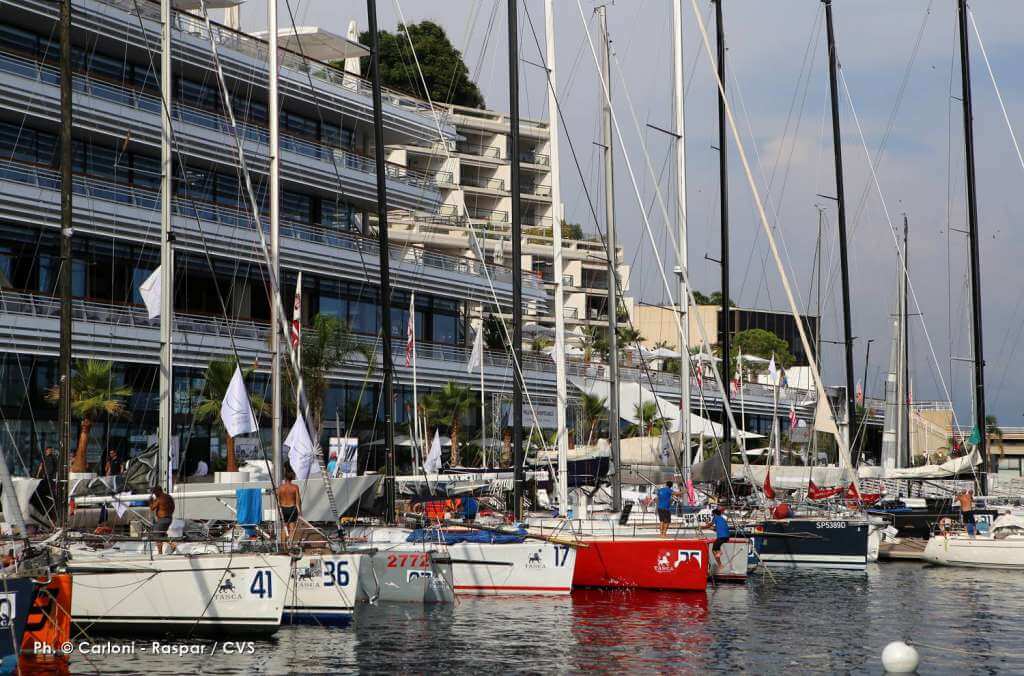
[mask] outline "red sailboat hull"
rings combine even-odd
[[[602,588],[624,588],[685,591],[705,590],[707,583],[709,560],[709,545],[707,540],[696,538],[610,538],[594,537],[583,540],[587,546],[578,548],[573,583],[573,587]]]

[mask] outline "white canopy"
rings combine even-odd
[[[660,347],[653,350],[648,350],[644,349],[642,353],[645,358],[652,359],[674,359],[682,357],[680,353],[665,347]]]
[[[367,47],[325,30],[317,26],[302,26],[290,27],[278,30],[278,39],[280,47],[296,52],[300,52],[309,57],[318,61],[328,62],[370,55]],[[268,31],[258,31],[253,33],[256,38],[267,39]]]

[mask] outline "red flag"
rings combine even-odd
[[[301,271],[298,274],[297,283],[293,306],[293,316],[290,329],[290,340],[292,348],[296,349],[299,347],[301,339],[301,302],[302,276]]]
[[[415,302],[413,293],[410,300],[409,315],[407,325],[407,339],[405,352],[406,364],[407,367],[411,366],[415,347]]]
[[[697,369],[697,373],[696,377],[698,389],[702,390],[703,386],[703,370],[702,366],[698,365]]]
[[[766,475],[763,488],[766,499],[775,499],[775,492],[772,486],[770,478],[770,470],[766,471]]]
[[[858,380],[856,394],[856,399],[857,403],[863,405],[864,403],[864,393],[862,383]]]
[[[818,487],[812,480],[809,480],[808,490],[807,493],[809,499],[817,501],[826,499],[837,495],[844,491],[843,487],[823,488]]]
[[[789,413],[789,422],[791,430],[796,428],[798,421],[794,405],[791,401]]]

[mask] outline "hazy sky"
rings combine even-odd
[[[964,161],[955,0],[835,0],[837,51],[870,156],[876,159],[885,138],[877,174],[892,225],[901,233],[904,212],[910,221],[910,276],[931,341],[915,315],[911,339],[915,400],[945,399],[940,371],[965,425],[971,404],[969,316],[966,264]],[[816,0],[725,0],[730,97],[769,217],[786,249],[790,275],[808,309],[820,206],[823,210],[825,290],[823,308],[825,339],[841,338],[834,202],[818,195],[835,195],[822,3]],[[1024,238],[1015,226],[1023,210],[1017,199],[1024,177],[973,30],[972,43],[988,409],[1006,426],[1024,425],[1024,386],[1017,377],[1024,316],[1020,255]],[[615,108],[659,252],[672,255],[641,146],[645,141],[666,200],[674,196],[670,139],[658,131],[635,130],[626,93],[641,125],[672,126],[670,0],[618,0],[607,10],[616,64],[611,81]],[[866,339],[873,339],[867,385],[870,394],[879,396],[888,362],[897,265],[894,241],[841,80],[840,87],[858,381],[864,365]],[[716,88],[689,0],[684,0],[684,21],[690,269],[697,288],[710,292],[720,287],[718,265],[705,259],[719,254]],[[567,218],[596,231],[581,185],[585,180],[593,196],[601,191],[598,150],[600,99],[596,70],[575,0],[556,1],[557,77],[567,128],[563,129],[562,186]],[[499,0],[405,0],[399,4],[408,22],[429,18],[442,24],[465,57],[491,108],[507,109],[506,5]],[[785,309],[785,302],[732,137],[729,138],[732,298],[741,305]],[[977,4],[975,17],[1014,129],[1021,134],[1024,6],[1013,0],[988,0]],[[661,303],[666,296],[617,139],[616,196],[619,238],[633,267],[632,296]],[[543,49],[543,0],[520,0],[521,99],[524,116],[546,118],[546,93],[539,53],[527,17],[527,10]],[[365,27],[365,2],[290,0],[298,21],[344,34],[350,17]],[[249,0],[243,12],[243,28],[254,31],[265,26],[265,3]],[[840,346],[825,348],[826,382],[842,382]],[[395,29],[399,2],[378,2],[382,29]],[[713,40],[713,6],[702,0],[697,3]],[[581,3],[592,35],[597,40],[592,0]],[[570,157],[566,136],[570,137],[582,164],[582,180]]]

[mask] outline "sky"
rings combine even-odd
[[[881,396],[890,350],[898,265],[896,244],[905,214],[909,224],[909,267],[912,289],[911,365],[914,401],[953,401],[961,424],[969,425],[973,399],[962,114],[955,0],[838,0],[833,4],[837,49],[841,65],[840,102],[857,379],[862,381],[868,340],[872,341],[865,385],[870,396]],[[823,4],[815,0],[727,0],[724,5],[729,97],[745,150],[802,310],[815,311],[815,254],[821,229],[823,339],[842,339],[834,178]],[[607,7],[613,55],[612,99],[622,138],[616,138],[616,231],[632,269],[630,292],[635,299],[655,303],[668,301],[653,251],[671,268],[672,245],[657,200],[656,185],[671,209],[676,194],[671,137],[646,125],[672,128],[671,0],[618,0]],[[1024,208],[1016,197],[1024,182],[1024,172],[973,30],[971,38],[987,409],[1004,426],[1024,426],[1024,381],[1017,376],[1024,334],[1023,233],[1016,227]],[[563,116],[561,182],[566,218],[598,232],[582,185],[599,201],[601,174],[599,150],[601,90],[585,27],[600,49],[593,0],[564,0],[555,0],[556,74]],[[717,85],[690,0],[683,0],[689,271],[695,288],[708,292],[720,289],[719,255]],[[507,7],[501,0],[394,0],[378,3],[380,28],[393,31],[402,14],[409,23],[430,18],[443,26],[462,53],[490,108],[508,110]],[[742,306],[787,309],[779,275],[771,258],[733,137],[728,138],[731,287],[734,302]],[[1024,57],[1024,5],[1015,0],[988,0],[977,4],[975,19],[1013,130],[1024,137],[1024,74],[1016,67]],[[524,117],[547,118],[542,0],[520,0],[520,111]],[[366,3],[343,0],[289,0],[297,22],[344,34],[351,17],[366,29]],[[825,344],[823,368],[827,384],[843,382],[841,345]],[[249,0],[242,10],[243,30],[265,28],[265,3]],[[713,6],[706,0],[695,3],[714,41]],[[646,210],[654,236],[653,247],[643,222]],[[570,142],[582,166],[578,171],[569,150]],[[638,186],[630,181],[627,156]],[[289,16],[282,0],[282,22]]]

